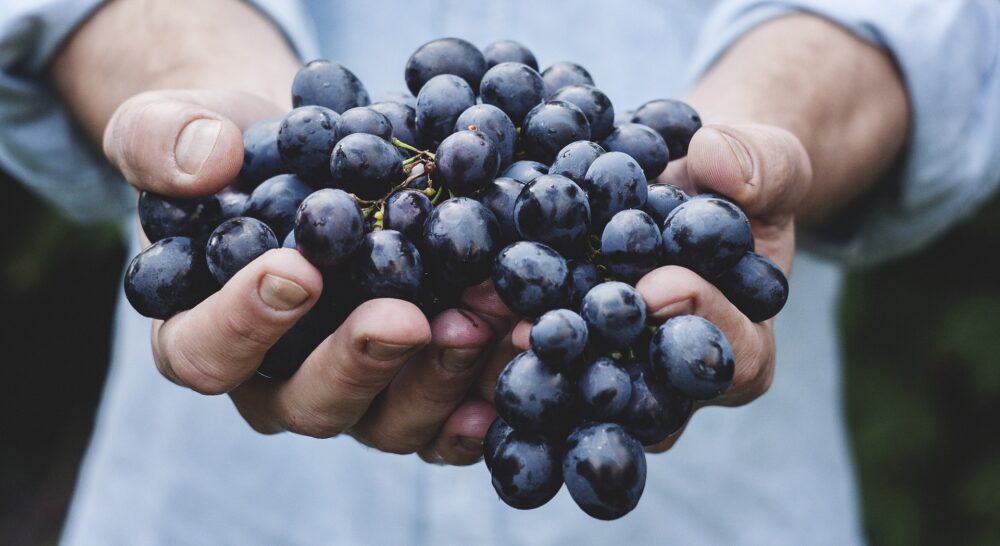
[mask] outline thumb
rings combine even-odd
[[[138,189],[175,197],[192,197],[217,192],[230,183],[238,174],[243,159],[242,128],[258,119],[282,114],[280,107],[249,93],[213,90],[164,90],[143,93],[132,97],[120,105],[111,118],[104,132],[103,147],[108,160]]]

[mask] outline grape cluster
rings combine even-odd
[[[162,320],[200,303],[261,254],[279,246],[295,248],[324,274],[324,292],[319,302],[268,353],[258,372],[269,378],[287,378],[359,303],[379,297],[412,301],[429,317],[456,305],[461,290],[491,279],[500,298],[515,314],[532,319],[529,350],[516,356],[499,375],[494,398],[498,416],[484,442],[484,459],[499,497],[510,506],[527,510],[548,502],[564,484],[585,513],[600,519],[618,519],[637,505],[646,480],[644,447],[664,441],[688,420],[694,401],[710,400],[728,389],[734,374],[733,353],[723,333],[709,321],[694,315],[676,316],[659,325],[648,324],[646,306],[633,285],[652,269],[669,264],[687,267],[715,284],[737,308],[754,321],[768,320],[783,307],[789,286],[779,267],[756,252],[748,218],[731,200],[717,194],[688,195],[675,186],[650,183],[671,160],[683,157],[701,118],[687,105],[677,100],[653,100],[622,116],[581,65],[561,61],[540,72],[534,55],[520,43],[502,40],[481,50],[461,39],[447,38],[424,43],[406,62],[405,83],[414,96],[395,92],[372,104],[366,89],[350,70],[331,60],[313,60],[299,71],[292,82],[293,110],[281,119],[260,120],[244,130],[244,162],[238,177],[224,192],[200,198],[176,199],[145,192],[139,198],[139,221],[152,244],[133,259],[124,278],[127,299],[141,314]]]

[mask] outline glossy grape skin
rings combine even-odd
[[[214,230],[208,240],[206,247],[206,256],[208,269],[219,284],[223,285],[245,266],[269,250],[279,247],[278,241],[273,232],[266,224],[256,219],[247,217],[238,217],[224,221]]]
[[[436,151],[435,164],[435,174],[454,195],[465,196],[475,194],[487,187],[495,179],[499,169],[499,155],[493,141],[481,131],[464,130],[453,133],[443,140]]]
[[[660,230],[649,215],[639,210],[629,209],[617,213],[604,228],[601,239],[601,259],[612,276],[629,283],[634,284],[645,275],[660,265],[662,258],[662,240]]]
[[[412,165],[410,172],[407,176],[407,180],[409,180],[407,187],[411,189],[421,190],[425,190],[429,188],[429,177],[426,169],[423,163],[417,163]]]
[[[525,433],[546,435],[555,438],[567,432],[576,418],[575,409],[575,385],[566,373],[542,360],[530,350],[517,355],[510,361],[497,378],[494,401],[498,413],[514,430]]]
[[[283,118],[278,134],[277,146],[280,155],[287,169],[316,187],[320,187],[328,181],[329,177],[328,169],[330,154],[337,141],[335,126],[339,116],[338,112],[319,106],[302,106],[291,111]]]
[[[461,113],[475,104],[475,95],[472,88],[460,77],[449,74],[443,74],[434,77],[424,85],[417,97],[416,120],[417,134],[422,144],[435,148],[440,142],[454,131],[456,122]]]
[[[244,152],[242,165],[238,178],[238,187],[246,191],[250,191],[266,179],[288,172],[278,150],[277,144],[278,132],[282,123],[282,118],[269,118],[254,122],[243,131]]]
[[[433,78],[439,75],[453,75],[462,79],[473,89],[478,90],[483,75],[486,71],[486,61],[481,52],[473,44],[458,38],[444,38],[430,41],[420,46],[406,62],[404,75],[407,87],[413,95],[418,95],[425,85]]]
[[[619,425],[610,423],[597,423],[578,428],[567,438],[563,460],[563,476],[570,495],[582,510],[592,517],[603,520],[612,520],[621,518],[636,507],[643,493],[646,479],[647,466],[642,446]]]
[[[536,70],[527,65],[515,62],[505,62],[490,68],[483,77],[479,90],[483,103],[495,106],[502,110],[511,120],[516,125],[521,125],[528,112],[544,100],[544,82]]]
[[[623,411],[631,398],[631,379],[629,373],[612,359],[607,357],[600,357],[585,367],[577,382],[579,405],[583,413],[589,418],[601,421],[613,420]]]
[[[486,280],[490,275],[494,260],[500,248],[500,227],[493,213],[479,202],[467,197],[457,197],[446,201],[435,208],[425,224],[423,251],[425,267],[437,272],[443,280],[459,288],[472,286]]]
[[[588,71],[578,64],[563,61],[555,63],[544,70],[541,74],[544,82],[545,96],[548,97],[554,94],[560,89],[566,86],[579,84],[594,85],[594,81]]]
[[[354,255],[350,268],[353,284],[360,292],[362,299],[387,298],[396,298],[417,303],[423,277],[423,266],[420,254],[411,241],[395,230],[382,229],[365,235],[363,242]]]
[[[531,349],[539,358],[552,365],[565,367],[579,358],[587,347],[588,331],[586,322],[576,313],[567,309],[554,309],[543,314],[533,323],[529,336]]]
[[[216,194],[216,198],[220,205],[222,221],[237,217],[242,216],[247,202],[249,199],[249,194],[244,192],[232,189],[226,189]]]
[[[582,110],[587,118],[590,125],[590,139],[596,141],[602,140],[612,132],[614,125],[614,108],[607,95],[592,85],[578,84],[563,87],[549,97],[548,100],[563,101],[572,103]]]
[[[551,309],[562,307],[566,301],[569,279],[569,271],[565,259],[554,250],[543,244],[527,241],[520,241],[507,246],[498,255],[492,272],[492,276],[497,293],[510,310],[519,315],[529,317],[536,317]]]
[[[492,460],[499,446],[509,437],[513,430],[503,419],[497,416],[491,424],[483,440],[483,461],[489,470],[492,466]]]
[[[493,212],[499,224],[501,232],[501,238],[505,245],[519,240],[514,219],[514,209],[517,197],[526,185],[511,178],[501,177],[496,179],[485,188],[477,199]]]
[[[148,240],[154,243],[164,238],[174,236],[204,240],[223,219],[222,204],[217,196],[213,195],[188,199],[168,197],[148,191],[142,191],[138,200],[138,214],[141,227]]]
[[[364,240],[364,219],[355,199],[345,192],[337,189],[323,189],[315,192],[302,201],[295,218],[295,237],[298,250],[316,267],[322,269],[332,269],[348,261]]]
[[[389,121],[391,125],[391,135],[396,138],[412,146],[417,146],[419,143],[416,127],[416,121],[415,98],[410,97],[413,99],[414,106],[405,103],[393,101],[376,102],[369,106],[369,108],[385,116]]]
[[[570,260],[567,262],[569,270],[568,300],[572,309],[580,309],[583,299],[587,292],[592,288],[601,282],[601,277],[596,265],[587,261],[577,260]]]
[[[367,90],[357,77],[348,69],[338,63],[324,59],[318,59],[309,62],[296,73],[291,86],[293,107],[316,105],[328,108],[339,113],[354,107],[368,105],[370,100]]]
[[[615,349],[628,347],[642,332],[645,326],[646,314],[645,304],[641,296],[633,287],[621,282],[611,281],[599,284],[593,288],[584,296],[581,308],[581,315],[588,324],[591,342],[595,347]]]
[[[264,182],[252,192],[246,204],[243,215],[255,218],[264,222],[271,228],[277,238],[282,239],[294,228],[296,211],[303,200],[312,192],[312,188],[295,175],[279,175]]]
[[[628,403],[617,419],[628,432],[645,446],[653,446],[665,440],[672,434],[676,433],[687,421],[694,409],[691,400],[668,388],[650,376],[647,363],[634,364],[630,370],[631,382],[631,395]]]
[[[353,108],[343,112],[335,123],[335,134],[338,141],[351,134],[362,133],[375,135],[388,141],[393,137],[393,126],[387,116],[368,106]]]
[[[545,163],[551,164],[560,150],[574,141],[590,139],[590,127],[586,117],[580,109],[571,103],[560,101],[550,101],[538,105],[525,116],[522,128],[521,141],[529,158]]]
[[[668,146],[670,159],[678,159],[686,156],[689,144],[694,134],[702,125],[701,118],[695,110],[682,101],[666,99],[657,99],[645,103],[636,110],[631,118],[632,122],[646,125],[658,133],[664,140]]]
[[[405,189],[394,193],[386,200],[384,212],[383,225],[385,229],[395,230],[401,233],[416,245],[422,243],[425,223],[433,208],[430,199],[420,191]]]
[[[599,233],[611,218],[620,211],[628,209],[641,209],[647,201],[648,189],[645,177],[638,163],[628,155],[620,152],[607,152],[593,161],[584,178],[582,186],[587,192],[591,207],[593,231]]]
[[[500,169],[505,169],[512,162],[517,140],[517,133],[514,124],[506,113],[496,107],[489,104],[481,104],[470,107],[457,118],[455,131],[469,130],[474,127],[490,138],[495,146],[499,155]]]
[[[540,162],[529,160],[521,160],[513,163],[500,174],[503,177],[511,178],[525,184],[529,183],[539,176],[543,175],[548,173],[549,166]]]
[[[501,500],[513,508],[522,509],[533,509],[542,506],[557,494],[562,485],[561,453],[557,447],[540,437],[515,431],[510,434],[497,448],[492,460],[491,473],[492,483]]]
[[[748,251],[735,266],[713,282],[736,307],[753,322],[762,322],[775,316],[783,308],[788,296],[788,281],[781,269],[767,257]]]
[[[616,151],[626,153],[635,159],[641,167],[647,180],[653,180],[663,172],[670,158],[667,146],[662,137],[650,128],[639,124],[629,123],[615,127],[612,131],[600,144],[608,151]]]
[[[517,231],[521,238],[543,243],[568,256],[576,256],[582,253],[586,245],[591,218],[590,207],[586,193],[570,179],[559,175],[541,175],[525,186],[515,201],[514,212],[514,221]]]
[[[218,286],[210,276],[202,247],[187,237],[167,237],[156,242],[142,251],[132,259],[124,275],[124,292],[129,302],[136,311],[149,318],[166,320],[177,313],[194,307],[212,293]]]
[[[648,188],[648,195],[646,204],[642,209],[651,216],[656,224],[662,228],[664,222],[667,216],[676,208],[681,204],[688,200],[689,196],[679,188],[673,185],[667,184],[650,184]]]
[[[539,67],[536,59],[534,55],[527,47],[520,43],[512,40],[500,40],[487,45],[483,50],[483,54],[486,61],[487,70],[498,64],[506,62],[512,62],[521,63],[526,65],[537,71]]]
[[[694,315],[681,315],[669,319],[657,328],[650,343],[649,354],[651,368],[659,378],[687,397],[696,400],[709,400],[722,394],[731,384],[735,369],[734,357],[728,341],[716,326],[704,318]]]
[[[572,142],[558,152],[548,171],[549,174],[557,174],[565,176],[583,187],[584,180],[587,172],[592,163],[600,156],[604,154],[605,150],[595,143],[587,140]]]
[[[333,186],[354,194],[362,199],[371,200],[383,198],[393,187],[404,181],[402,161],[394,146],[378,136],[362,133],[355,133],[347,136],[336,144],[329,159],[329,170]]]
[[[689,200],[674,209],[664,222],[663,237],[665,263],[687,267],[708,280],[716,279],[734,266],[753,245],[753,239],[749,221],[737,206],[726,200],[714,198],[698,198]]]

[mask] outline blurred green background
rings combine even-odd
[[[1000,545],[1000,349],[1000,260],[994,254],[1000,252],[1000,200],[994,200],[968,221],[919,255],[851,275],[842,309],[845,346],[848,419],[859,470],[868,536],[877,545]],[[0,544],[51,544],[56,541],[92,423],[108,361],[111,318],[125,252],[114,225],[76,226],[13,182],[0,176],[0,311],[2,315],[3,377],[0,409]]]

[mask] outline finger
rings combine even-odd
[[[492,280],[488,280],[480,284],[466,289],[462,295],[462,303],[467,309],[471,310],[487,321],[498,335],[508,331],[516,316],[504,303],[496,291]]]
[[[647,314],[650,319],[659,322],[676,315],[693,314],[703,317],[717,326],[726,337],[732,347],[736,368],[731,386],[723,395],[712,401],[716,404],[727,405],[742,404],[760,396],[769,388],[773,375],[775,352],[771,321],[755,324],[742,313],[715,287],[690,270],[676,266],[665,266],[650,272],[637,283],[636,288],[643,296],[647,306]]]
[[[532,322],[525,320],[518,323],[514,328],[512,332],[511,339],[513,346],[520,351],[526,351],[530,349],[530,333],[532,326]]]
[[[477,462],[482,455],[483,440],[496,415],[494,407],[485,401],[474,399],[469,399],[456,409],[447,420],[431,444],[419,452],[420,457],[425,461],[438,464],[467,465]]]
[[[433,342],[406,364],[395,377],[381,397],[352,429],[352,435],[364,443],[380,450],[398,453],[412,453],[426,445],[457,406],[464,400],[482,361],[481,357],[493,338],[492,330],[481,318],[468,311],[447,310],[436,317],[431,326]]]
[[[503,336],[494,346],[487,359],[483,364],[480,372],[474,383],[472,390],[479,397],[489,402],[493,401],[496,382],[497,378],[507,364],[521,351],[512,344],[511,331],[507,331]]]
[[[280,114],[280,108],[261,98],[247,93],[212,90],[169,90],[147,92],[128,99],[115,111],[104,133],[103,148],[108,160],[138,189],[176,197],[190,197],[217,192],[232,181],[240,170],[243,155],[242,128],[255,120]]]
[[[154,358],[160,371],[170,379],[203,394],[217,394],[229,391],[253,375],[267,350],[312,307],[322,290],[321,274],[296,251],[287,249],[275,249],[266,253],[240,271],[219,291],[194,308],[155,325],[152,338]]]

